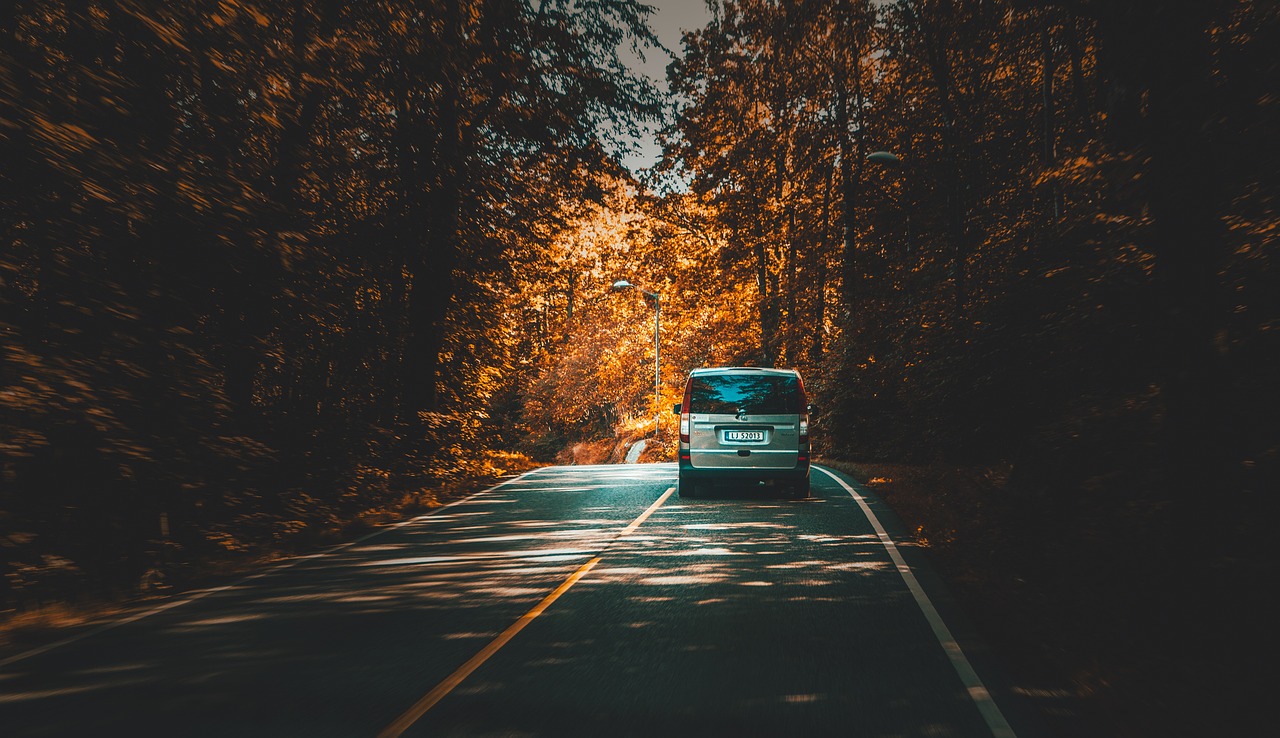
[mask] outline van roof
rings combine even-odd
[[[733,373],[754,373],[795,376],[799,373],[793,369],[781,369],[757,367],[709,367],[705,368],[696,368],[690,371],[690,375],[699,375]]]

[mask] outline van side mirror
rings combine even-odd
[[[819,414],[819,410],[814,404],[808,404],[806,410],[809,415],[811,419],[816,419]]]
[[[675,404],[673,407],[673,414],[677,415],[681,415],[682,404]]]

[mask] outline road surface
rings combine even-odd
[[[890,542],[894,526],[880,503],[840,476],[815,468],[811,500],[776,500],[764,490],[730,489],[715,497],[684,501],[673,495],[674,464],[542,468],[453,505],[326,553],[292,561],[234,585],[170,600],[164,608],[34,653],[0,658],[0,736],[659,736],[1032,736],[996,666],[958,628],[916,550]]]

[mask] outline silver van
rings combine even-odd
[[[680,417],[679,469],[678,494],[682,497],[694,497],[707,484],[718,482],[758,483],[765,482],[782,487],[793,499],[809,495],[810,448],[809,423],[812,407],[808,405],[801,376],[796,371],[748,367],[694,369],[687,380],[682,403],[673,408]]]

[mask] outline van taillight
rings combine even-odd
[[[810,419],[807,411],[808,407],[807,396],[802,379],[797,373],[799,404],[798,412],[799,414],[799,426],[798,431],[799,439],[799,443],[804,444],[809,442],[809,423]]]
[[[690,377],[686,384],[685,390],[682,401],[680,418],[679,431],[680,442],[685,443],[690,443],[690,409],[691,399],[692,377]]]

